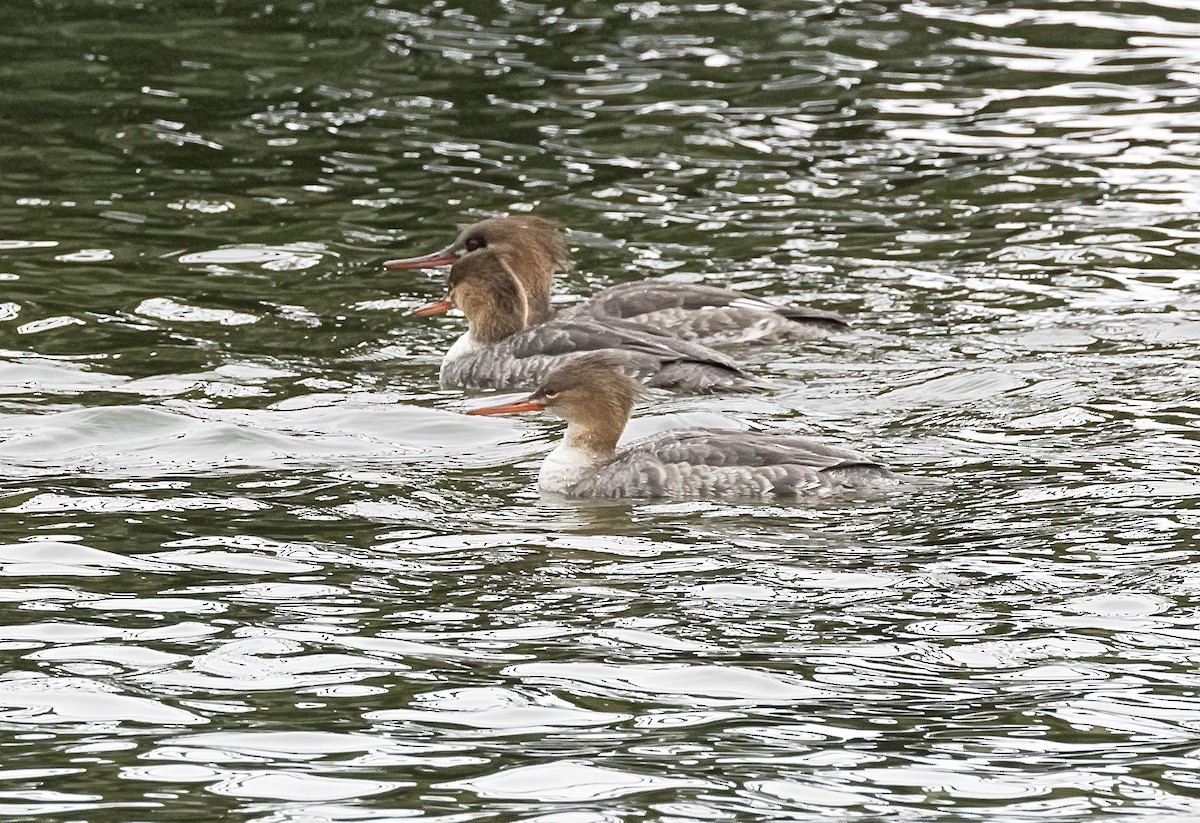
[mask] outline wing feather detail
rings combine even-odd
[[[806,437],[712,429],[693,429],[667,432],[633,443],[593,476],[581,481],[572,492],[581,496],[608,497],[681,497],[790,495],[812,493],[829,493],[834,489],[862,487],[894,476],[884,464],[859,451],[826,444]]]
[[[447,388],[534,389],[555,368],[565,365],[572,356],[604,350],[625,360],[629,374],[655,387],[687,391],[744,391],[761,387],[763,383],[749,375],[730,357],[700,344],[656,333],[632,323],[578,318],[554,320],[525,329],[493,345],[478,348],[459,358],[443,362],[442,385]]]
[[[754,338],[787,336],[818,337],[850,329],[849,322],[835,313],[792,304],[777,304],[744,292],[712,286],[652,279],[622,284],[605,289],[590,299],[565,310],[561,316],[573,318],[589,317],[628,321],[650,328],[670,328],[673,333],[692,339],[730,339],[736,341],[739,331],[757,328]]]

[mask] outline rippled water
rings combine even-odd
[[[399,820],[871,820],[1192,819],[1200,799],[1197,342],[1200,332],[1200,18],[1192,2],[636,3],[426,2],[108,4],[24,1],[0,11],[0,562],[4,616],[0,816],[49,820]],[[650,274],[729,285],[847,313],[859,330],[847,340],[737,353],[780,388],[758,397],[654,398],[634,433],[685,423],[779,428],[864,446],[904,470],[947,482],[874,500],[812,506],[730,503],[583,504],[538,496],[533,474],[562,425],[551,419],[464,418],[461,396],[436,389],[437,361],[462,324],[405,316],[440,291],[436,276],[382,274],[383,258],[435,249],[478,215],[531,210],[564,220],[578,261],[561,299]]]

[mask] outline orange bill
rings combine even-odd
[[[540,402],[528,399],[525,399],[495,406],[472,409],[465,413],[469,415],[493,415],[545,410],[545,405]]]
[[[387,270],[405,269],[413,269],[432,268],[447,265],[451,265],[459,259],[460,255],[454,252],[452,248],[447,248],[427,255],[409,258],[397,259],[387,261],[382,265]]]
[[[410,313],[414,316],[429,316],[443,314],[454,308],[453,303],[448,299],[444,298],[416,309]]]

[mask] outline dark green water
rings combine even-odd
[[[1200,337],[1200,8],[1189,2],[699,3],[107,2],[10,0],[0,5],[0,545],[0,816],[34,820],[462,821],[961,820],[1192,820],[1200,801],[1197,341]],[[437,390],[436,367],[462,321],[411,319],[407,310],[441,293],[436,276],[383,274],[381,260],[440,248],[472,218],[520,210],[566,223],[578,266],[560,285],[561,298],[656,274],[787,296],[855,317],[852,340],[737,353],[780,388],[757,397],[661,398],[643,408],[634,433],[696,421],[798,431],[859,445],[942,485],[864,502],[810,506],[697,503],[578,504],[537,495],[535,468],[562,428],[554,419],[464,418],[459,394]]]

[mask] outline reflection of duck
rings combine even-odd
[[[636,442],[618,452],[617,445],[641,387],[620,372],[620,361],[602,354],[580,356],[568,367],[555,370],[535,392],[523,400],[469,411],[474,416],[550,409],[566,419],[568,425],[562,443],[546,458],[538,478],[542,490],[580,497],[726,497],[778,495],[826,496],[861,491],[877,485],[896,483],[895,476],[885,465],[860,452],[824,444],[806,437],[713,429],[671,430]]]
[[[765,384],[742,371],[732,359],[699,344],[656,333],[632,323],[583,317],[536,322],[539,311],[503,259],[492,250],[484,249],[464,256],[451,267],[447,297],[414,311],[421,316],[441,313],[459,307],[467,317],[468,329],[444,356],[441,369],[441,385],[446,388],[505,389],[534,389],[553,370],[588,352],[604,351],[628,374],[655,387],[685,391],[748,390]]]
[[[740,291],[650,278],[605,289],[588,300],[567,309],[559,316],[618,319],[640,324],[686,339],[697,339],[710,342],[784,337],[817,338],[848,330],[848,322],[834,314],[805,307],[777,305]],[[549,298],[554,273],[568,265],[569,255],[556,222],[532,216],[513,216],[485,219],[465,229],[451,246],[426,256],[386,261],[387,269],[427,268],[451,264],[487,252],[517,278],[530,296],[530,322],[541,322],[553,316]]]

